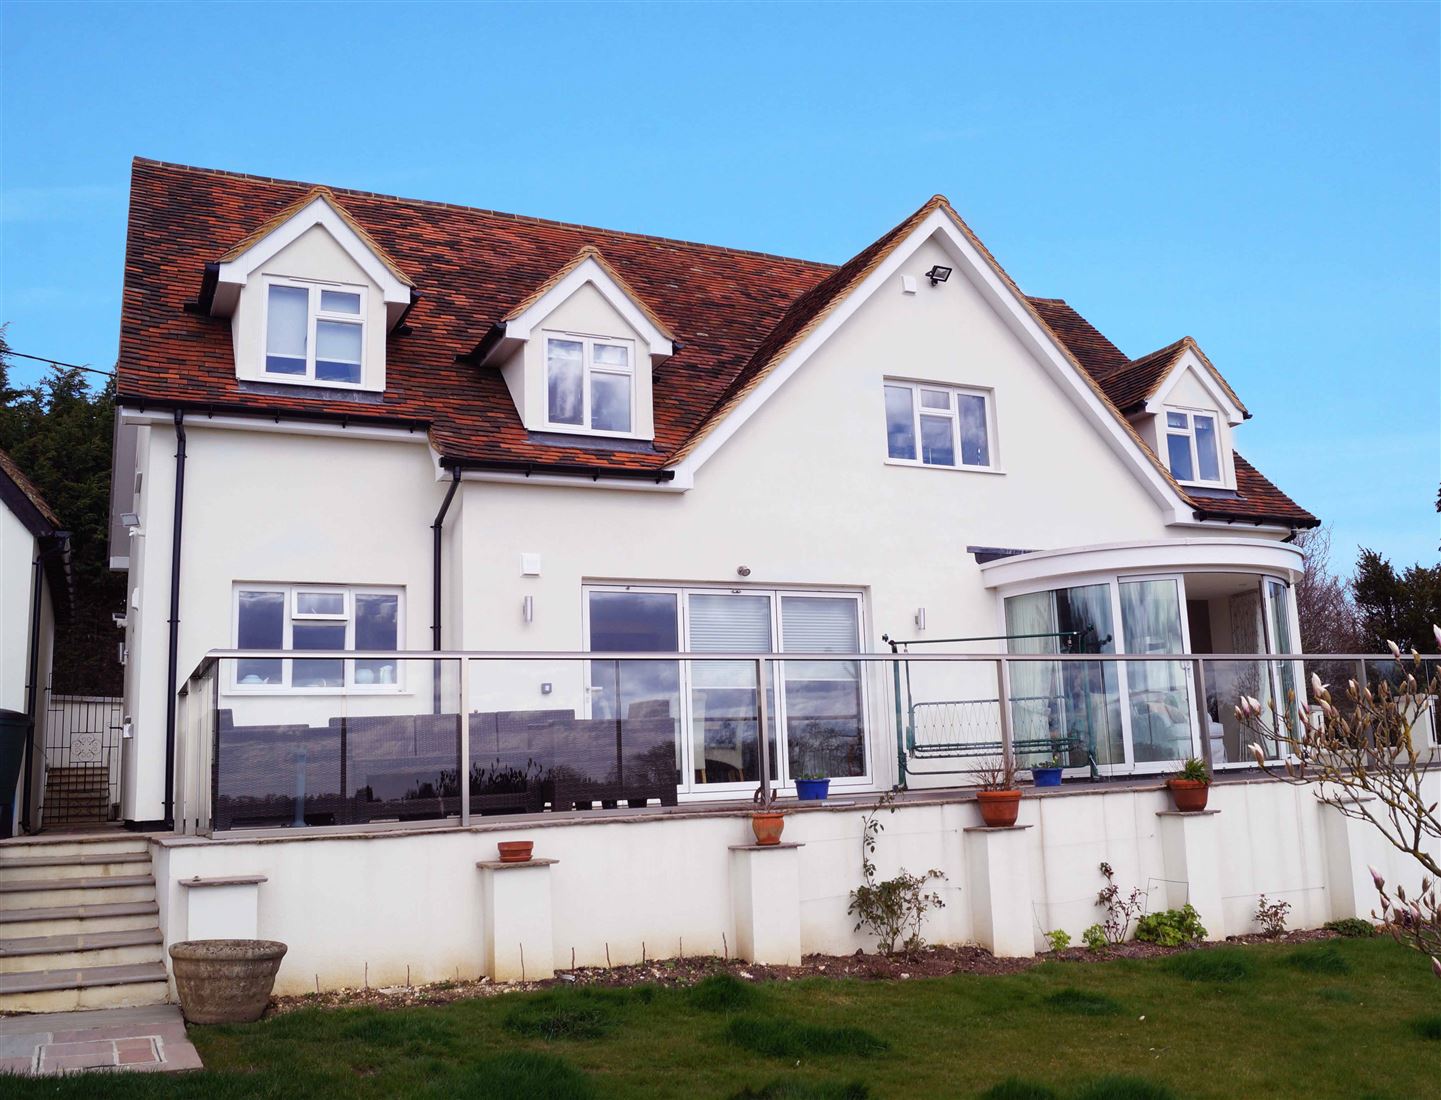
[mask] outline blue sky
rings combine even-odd
[[[116,355],[129,165],[134,155],[441,200],[833,261],[848,257],[936,192],[944,192],[1028,293],[1065,297],[1133,357],[1193,334],[1256,415],[1239,433],[1238,448],[1300,502],[1335,525],[1336,565],[1348,568],[1360,543],[1407,563],[1437,559],[1436,487],[1441,474],[1441,7],[1435,4],[806,6],[30,4],[0,6],[0,231],[0,313],[14,350],[108,367]]]

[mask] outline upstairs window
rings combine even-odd
[[[236,590],[236,646],[242,649],[396,651],[400,636],[401,595],[400,590],[340,587],[247,585]],[[235,662],[235,688],[257,690],[334,690],[354,688],[397,691],[402,673],[395,659],[306,658],[298,655],[294,658],[244,658]]]
[[[1195,412],[1168,410],[1166,414],[1166,439],[1170,470],[1177,481],[1219,484],[1222,480],[1216,419],[1214,415]]]
[[[548,336],[546,345],[547,426],[600,434],[627,434],[632,431],[634,383],[631,345],[625,342],[577,336]]]
[[[267,286],[265,340],[265,375],[325,384],[360,386],[363,379],[364,313],[364,288],[333,284],[314,284],[271,280]]]
[[[989,392],[887,380],[885,385],[888,455],[893,461],[945,467],[993,468]]]

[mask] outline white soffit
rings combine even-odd
[[[217,283],[211,308],[212,315],[231,316],[238,304],[240,292],[257,269],[313,227],[322,227],[381,289],[387,312],[388,325],[393,328],[411,302],[412,290],[354,229],[323,195],[316,195],[310,202],[232,259],[217,265]]]

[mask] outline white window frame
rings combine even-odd
[[[541,335],[542,382],[545,406],[544,429],[550,431],[620,438],[637,438],[637,383],[634,340],[556,330],[544,330]],[[549,343],[553,340],[579,342],[582,346],[582,412],[580,424],[568,424],[552,421],[549,400]],[[592,428],[591,374],[601,374],[624,377],[629,381],[630,429],[622,431]],[[597,344],[623,347],[626,352],[626,367],[619,368],[612,364],[595,365],[593,348]]]
[[[1193,477],[1183,478],[1171,470],[1172,476],[1182,484],[1215,487],[1224,486],[1227,482],[1227,467],[1224,456],[1224,447],[1222,435],[1224,419],[1220,413],[1211,409],[1199,409],[1170,405],[1163,407],[1161,429],[1163,444],[1162,452],[1166,457],[1167,470],[1170,470],[1170,446],[1169,437],[1173,435],[1186,437],[1189,445]],[[1194,419],[1197,415],[1208,417],[1213,422],[1217,479],[1205,479],[1200,476],[1199,454]],[[1172,414],[1186,417],[1186,428],[1172,427],[1169,419]]]
[[[889,434],[887,421],[885,453],[887,464],[934,469],[994,473],[1002,473],[998,459],[997,432],[994,391],[986,388],[890,377],[883,378],[882,411],[884,417],[884,390],[891,387],[911,390],[912,427],[916,457],[912,459],[892,456],[889,449]],[[958,400],[960,396],[977,397],[983,401],[988,463],[973,464],[964,462]],[[953,450],[957,461],[952,464],[924,462],[920,420],[923,415],[946,418],[950,421]],[[921,390],[929,390],[947,393],[950,397],[948,409],[922,408]]]
[[[703,584],[675,585],[650,582],[620,583],[583,583],[582,588],[582,636],[587,650],[590,644],[589,593],[597,592],[661,593],[677,597],[678,635],[682,653],[689,653],[689,598],[696,594],[764,595],[770,598],[772,645],[776,652],[783,652],[782,597],[790,596],[852,599],[857,605],[858,652],[868,652],[868,616],[864,591],[851,588],[822,588]],[[679,660],[678,769],[680,773],[679,794],[688,801],[734,799],[738,793],[754,792],[756,781],[698,784],[694,780],[692,709],[692,660]],[[876,784],[876,732],[884,729],[884,716],[875,715],[866,662],[859,669],[860,707],[862,718],[865,767],[864,775],[832,778],[831,789],[839,791],[873,790]],[[777,661],[768,669],[773,687],[771,720],[777,737],[777,768],[771,779],[780,793],[795,793],[794,777],[790,776],[787,703],[784,698],[785,661]],[[590,662],[586,662],[584,697],[585,716],[589,716],[592,697]]]
[[[258,379],[271,382],[346,389],[364,389],[367,381],[366,329],[368,318],[368,287],[331,281],[318,281],[267,275],[262,281],[262,325],[259,350]],[[269,300],[272,285],[306,290],[309,295],[307,310],[306,368],[304,375],[286,374],[268,371]],[[316,374],[317,333],[319,321],[350,324],[360,328],[360,348],[359,379],[354,382],[317,379]],[[357,294],[359,298],[359,312],[354,314],[325,311],[320,308],[321,292],[326,290]]]
[[[292,652],[297,656],[281,659],[281,684],[243,684],[239,679],[240,659],[230,661],[229,691],[238,694],[274,695],[279,694],[324,695],[353,694],[405,694],[405,662],[397,657],[395,682],[387,684],[358,684],[355,678],[355,658],[344,658],[343,686],[293,686],[293,660],[306,659],[306,651],[293,649],[293,628],[296,622],[344,622],[346,626],[344,650],[355,649],[356,597],[366,595],[394,596],[397,600],[396,653],[405,647],[405,588],[392,586],[293,584],[236,582],[232,590],[232,644],[239,649],[239,609],[241,591],[283,593],[285,612],[282,627],[282,649]],[[298,612],[298,596],[306,592],[344,595],[344,610],[342,614]]]

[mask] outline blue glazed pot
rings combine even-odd
[[[1032,769],[1035,787],[1057,787],[1061,785],[1062,773],[1063,769],[1059,767],[1038,767]]]
[[[829,778],[825,779],[797,779],[796,784],[798,801],[819,801],[824,800],[828,797]]]

